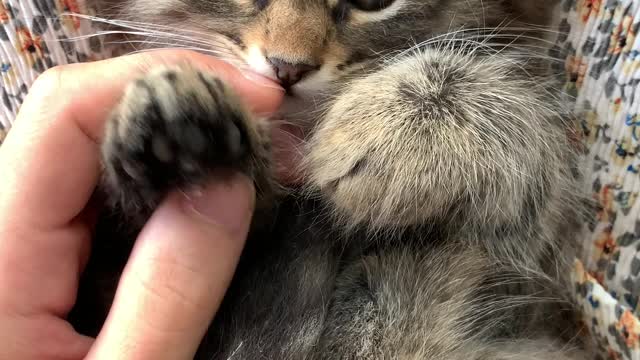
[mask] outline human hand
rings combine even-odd
[[[69,65],[46,72],[34,84],[22,107],[14,126],[0,149],[0,176],[3,182],[0,188],[0,359],[22,360],[33,359],[191,359],[228,286],[246,237],[253,207],[254,190],[250,180],[238,174],[230,184],[211,183],[196,200],[177,192],[170,194],[153,215],[140,234],[120,282],[113,306],[103,329],[96,340],[77,334],[65,318],[75,301],[80,273],[87,262],[95,213],[88,204],[100,175],[99,147],[105,120],[129,82],[153,66],[181,62],[186,60],[217,75],[229,83],[256,113],[274,112],[284,93],[267,80],[249,80],[229,65],[196,53],[171,50],[136,55],[94,63]]]

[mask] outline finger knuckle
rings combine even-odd
[[[60,88],[64,83],[63,79],[68,71],[69,65],[59,65],[48,69],[37,77],[31,88],[31,93],[43,93],[45,94],[50,93]]]

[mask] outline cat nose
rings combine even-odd
[[[288,88],[292,86],[298,82],[307,74],[313,70],[317,69],[317,66],[301,63],[295,64],[276,58],[267,58],[273,67],[277,77],[281,83],[284,88]]]

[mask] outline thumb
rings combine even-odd
[[[200,191],[187,194],[173,192],[159,207],[144,228],[137,240],[134,249],[120,281],[112,309],[104,326],[87,358],[92,359],[171,359],[184,360],[192,358],[218,307],[230,282],[247,235],[254,204],[254,188],[249,179],[242,175],[234,175],[231,179],[210,184]]]

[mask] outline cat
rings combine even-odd
[[[161,23],[174,33],[202,36],[220,57],[278,81],[288,93],[278,117],[305,129],[303,183],[286,189],[275,182],[268,121],[251,114],[224,81],[187,65],[155,69],[132,83],[108,123],[103,146],[104,193],[113,208],[99,223],[94,248],[71,320],[80,331],[95,336],[105,316],[115,284],[137,230],[169,190],[201,183],[206,179],[236,170],[253,178],[258,194],[255,219],[234,280],[195,358],[202,359],[374,359],[479,360],[490,359],[555,360],[586,359],[585,344],[579,341],[568,274],[578,248],[575,233],[580,223],[579,152],[573,141],[577,125],[563,107],[554,75],[555,64],[546,53],[554,0],[111,0],[96,3],[99,17],[129,21],[144,30]]]

